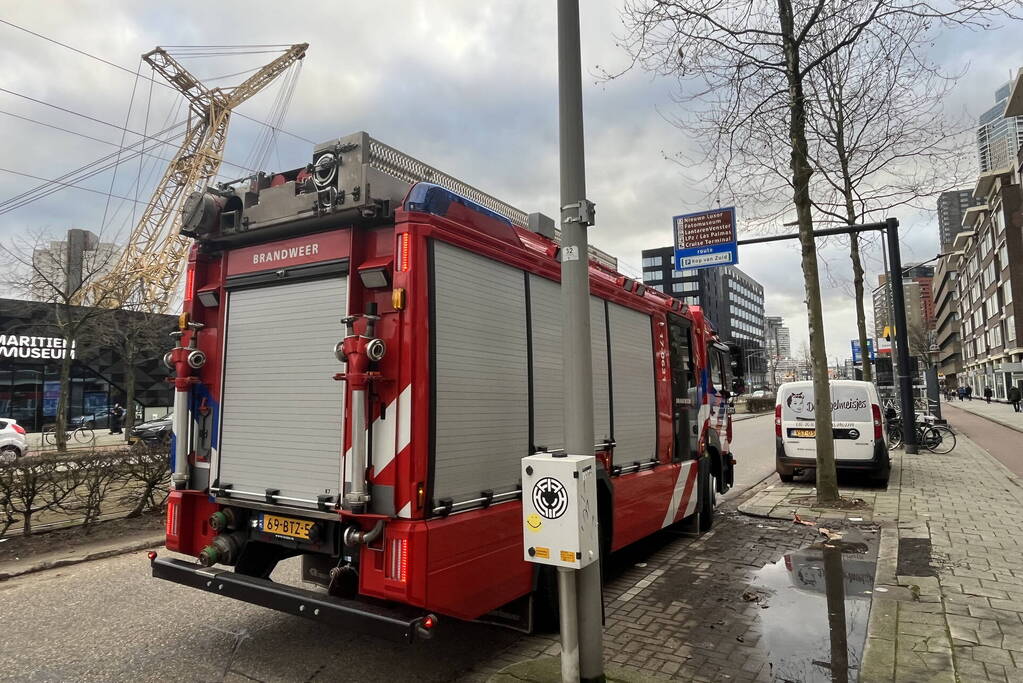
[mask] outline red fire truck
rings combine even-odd
[[[198,559],[151,558],[154,576],[297,615],[409,640],[429,634],[441,615],[472,620],[514,603],[528,616],[539,609],[548,580],[523,558],[519,460],[527,454],[561,449],[563,403],[559,245],[552,219],[524,213],[360,132],[316,146],[308,167],[245,179],[190,196],[182,212],[182,232],[193,239],[176,348],[166,355],[175,386],[172,492],[167,514],[167,549]],[[728,491],[734,477],[728,402],[735,362],[699,310],[620,274],[596,251],[590,261],[593,394],[602,551],[614,551],[675,523],[710,528],[717,493]],[[315,591],[269,580],[279,561],[301,555],[303,579],[321,584]]]

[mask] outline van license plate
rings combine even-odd
[[[815,429],[791,429],[790,432],[790,436],[797,438],[815,438]]]
[[[264,533],[268,533],[281,536],[286,536],[305,540],[309,540],[309,532],[314,523],[311,521],[264,514],[262,518],[261,529]]]

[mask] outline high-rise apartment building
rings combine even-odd
[[[975,395],[982,395],[984,388],[991,388],[996,399],[1006,400],[1008,388],[1014,384],[1023,388],[1023,261],[1023,233],[1015,219],[1023,208],[1023,192],[1010,169],[981,174],[977,182],[974,195],[983,200],[983,204],[969,211],[965,219],[967,230],[958,235],[953,246],[963,254],[957,258],[958,281],[956,290],[961,328],[963,369],[959,381],[972,385]]]
[[[1006,114],[1006,108],[1012,88],[1012,83],[1006,83],[997,90],[995,96],[996,105],[983,113],[978,121],[977,136],[978,152],[981,174],[1013,167],[1018,151],[1023,144],[1023,116]]]
[[[61,300],[77,291],[82,284],[95,281],[107,274],[116,263],[122,248],[112,243],[102,243],[94,233],[81,229],[69,229],[65,241],[51,241],[48,246],[34,249],[32,256],[32,275],[31,294],[33,299],[44,301]]]
[[[732,266],[676,271],[673,267],[674,248],[668,247],[642,251],[644,284],[682,300],[691,305],[699,305],[720,336],[739,345],[743,349],[744,369],[748,383],[752,386],[765,385],[767,377],[767,356],[764,332],[764,311],[763,286],[738,268]]]
[[[939,374],[944,375],[946,386],[958,386],[958,376],[962,368],[960,334],[957,257],[947,256],[940,259],[936,269],[934,281],[935,329],[935,337],[934,341],[938,348],[937,366]]]
[[[788,327],[784,325],[783,317],[779,316],[767,316],[765,319],[765,340],[769,355],[773,357],[783,358],[787,358],[791,357],[791,353],[790,332]]]
[[[903,291],[908,325],[911,331],[924,334],[935,326],[934,300],[932,293],[933,280],[935,270],[932,265],[909,265],[903,269]],[[875,336],[880,337],[884,336],[884,328],[892,326],[891,318],[892,306],[891,295],[887,274],[881,274],[878,279],[880,284],[873,292],[873,311]]]
[[[937,214],[939,230],[939,237],[942,251],[947,251],[958,233],[963,230],[962,222],[966,210],[972,206],[977,205],[978,201],[974,199],[972,189],[963,189],[944,192],[939,195],[937,202]]]

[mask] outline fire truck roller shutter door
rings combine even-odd
[[[229,294],[223,389],[221,445],[218,475],[221,484],[231,484],[235,490],[260,493],[268,489],[280,489],[280,496],[310,500],[308,504],[285,501],[289,504],[315,506],[317,495],[340,495],[343,385],[332,378],[340,367],[331,349],[344,332],[338,321],[346,312],[347,278],[330,278],[234,291]]]
[[[610,392],[609,376],[607,325],[605,303],[602,299],[590,296],[590,307],[593,391],[594,444],[612,438],[612,404]]]
[[[650,316],[613,303],[608,303],[614,415],[615,460],[619,463],[650,460],[656,454],[656,407],[652,332]]]
[[[487,488],[499,493],[516,489],[520,471],[520,460],[528,451],[528,392],[525,281],[521,271],[436,240],[433,248],[435,349],[434,475],[432,497],[436,501],[450,497],[454,502],[478,497]]]
[[[562,341],[561,337],[562,321],[562,309],[560,285],[548,279],[530,274],[530,291],[532,343],[534,427],[534,445],[553,449],[562,447],[564,436],[563,416],[564,412],[563,397]]]

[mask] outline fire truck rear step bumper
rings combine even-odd
[[[429,638],[432,634],[432,626],[437,623],[437,617],[410,607],[394,606],[339,598],[222,569],[201,567],[195,564],[175,559],[155,558],[151,563],[154,577],[305,618],[337,625],[391,640],[411,642],[417,638]]]

